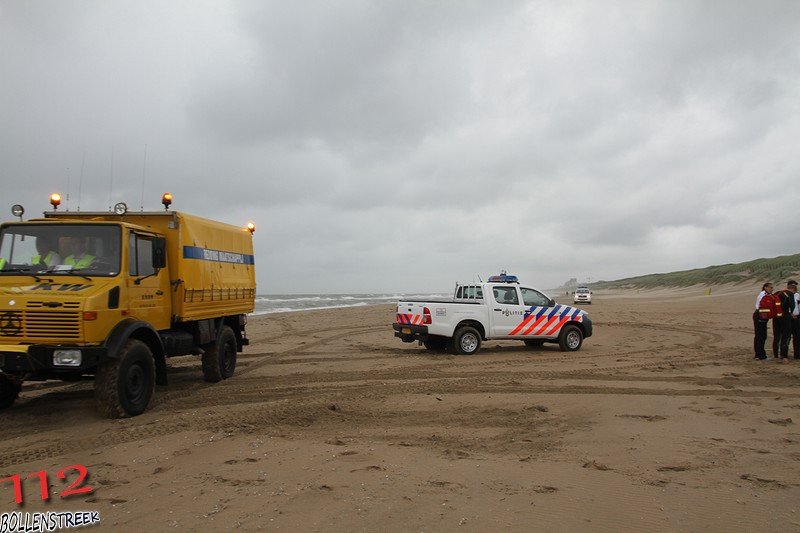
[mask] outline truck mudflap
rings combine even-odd
[[[416,341],[424,342],[428,340],[428,330],[427,326],[423,326],[408,324],[402,324],[397,323],[393,324],[394,336],[400,338],[403,342],[410,343]]]
[[[26,350],[22,351],[17,346],[11,347],[0,346],[0,371],[5,373],[18,375],[25,374],[38,374],[53,375],[82,372],[93,368],[108,358],[106,347],[85,347],[50,345],[25,345]],[[54,355],[57,350],[62,351],[80,351],[81,356],[80,363],[67,366],[54,364]]]

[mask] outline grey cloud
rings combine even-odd
[[[453,281],[508,268],[543,289],[572,277],[611,278],[796,252],[794,228],[752,216],[767,209],[792,213],[799,165],[794,154],[800,127],[796,103],[800,97],[800,5],[795,2],[733,3],[711,2],[365,2],[61,2],[39,1],[0,4],[0,121],[0,183],[6,203],[24,202],[30,214],[43,210],[52,190],[70,191],[74,210],[83,155],[82,209],[103,209],[120,199],[137,209],[141,202],[144,146],[148,146],[144,205],[158,210],[161,191],[172,191],[176,208],[239,224],[254,219],[260,292],[449,290]],[[113,193],[110,186],[112,147],[114,151]]]

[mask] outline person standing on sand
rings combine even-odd
[[[795,309],[795,300],[794,296],[797,291],[797,282],[794,280],[788,280],[786,289],[777,292],[776,295],[779,299],[780,303],[780,314],[773,323],[778,327],[774,327],[774,335],[776,340],[779,339],[779,349],[781,362],[787,362],[789,348],[789,344],[792,334],[792,315]]]
[[[800,293],[794,292],[795,307],[792,313],[792,340],[794,356],[794,359],[800,359]]]
[[[764,283],[761,290],[756,299],[755,306],[755,310],[753,314],[754,330],[755,330],[754,343],[755,358],[761,360],[767,359],[765,348],[765,344],[767,336],[767,326],[769,319],[774,317],[773,290],[773,285],[770,283]]]

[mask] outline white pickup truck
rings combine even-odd
[[[592,323],[586,312],[574,307],[560,304],[536,289],[519,285],[517,276],[502,275],[490,277],[488,283],[457,285],[452,300],[402,301],[397,304],[396,323],[392,325],[396,336],[404,342],[420,341],[430,350],[448,350],[455,354],[470,355],[477,353],[483,340],[499,339],[524,341],[527,346],[540,346],[546,342],[558,343],[561,351],[576,351],[582,346],[583,339],[592,335]]]

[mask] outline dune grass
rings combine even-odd
[[[711,266],[703,268],[667,273],[652,274],[611,281],[601,281],[591,284],[592,288],[621,288],[626,287],[645,288],[667,286],[689,286],[698,284],[713,285],[729,283],[739,283],[756,281],[760,283],[770,281],[777,284],[791,277],[797,277],[800,272],[800,253],[772,258],[763,258],[741,263]]]

